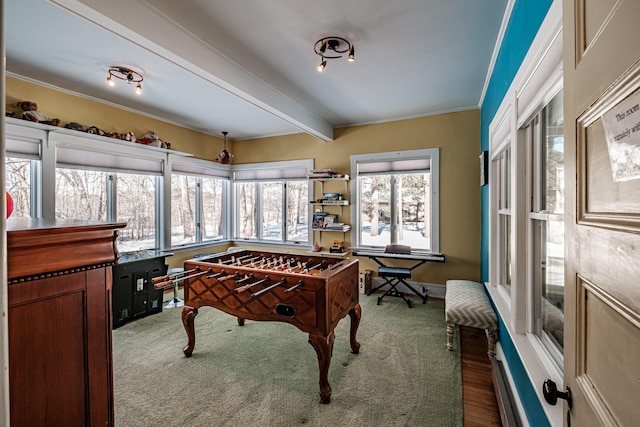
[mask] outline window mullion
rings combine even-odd
[[[196,177],[195,200],[195,238],[195,243],[201,243],[203,239],[202,226],[202,205],[203,201],[202,194],[202,177]]]

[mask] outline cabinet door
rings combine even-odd
[[[147,310],[148,314],[154,314],[162,311],[164,293],[162,289],[156,291],[153,286],[152,279],[156,277],[165,275],[167,271],[167,267],[164,262],[164,258],[156,258],[149,264],[147,272],[148,276],[147,286],[148,288],[148,299]]]
[[[11,426],[68,426],[113,425],[112,378],[110,352],[110,334],[108,322],[109,303],[107,298],[111,277],[104,268],[9,285],[9,370]]]
[[[117,328],[123,325],[132,318],[133,313],[132,300],[132,279],[130,271],[124,266],[118,266],[113,268],[112,310],[113,312],[113,329]]]
[[[133,280],[132,284],[133,290],[133,318],[143,316],[147,314],[148,293],[147,288],[149,280],[147,271],[137,271],[132,274]]]

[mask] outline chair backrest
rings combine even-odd
[[[411,254],[411,247],[406,245],[392,244],[391,245],[387,245],[385,248],[385,253],[407,254]]]

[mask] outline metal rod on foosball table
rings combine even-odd
[[[215,278],[216,278],[226,274],[227,273],[223,270],[222,270],[218,273],[213,274],[205,277],[208,279]]]
[[[284,293],[288,293],[292,291],[301,286],[303,286],[303,282],[301,281],[300,280],[297,284],[285,290]]]
[[[322,263],[318,263],[320,264],[317,264],[311,267],[305,269],[306,272],[310,272],[308,271],[313,270],[317,268],[322,266]]]
[[[286,280],[284,279],[280,281],[257,292],[252,294],[251,295],[252,298],[256,298],[269,291],[283,284],[286,284]]]
[[[265,282],[269,280],[268,276],[265,276],[265,278],[256,282],[246,285],[239,287],[234,289],[234,293],[237,294],[248,290],[252,287]]]
[[[253,274],[248,274],[250,275],[247,275],[242,279],[236,281],[236,284],[242,283],[253,278]]]
[[[245,263],[249,263],[254,261],[255,260],[260,258],[260,256],[256,256],[248,259],[242,259],[241,261],[239,257],[238,260],[237,265],[241,265]],[[252,254],[248,255],[247,256],[247,257],[252,256],[250,255]],[[245,258],[247,258],[246,257],[242,257]]]
[[[177,272],[170,275],[159,276],[152,279],[152,283],[154,284],[163,281],[169,280],[173,280],[177,277],[181,275],[187,274],[198,270],[198,268],[195,268],[190,270]]]
[[[178,282],[184,281],[184,280],[197,277],[207,273],[211,271],[210,267],[209,269],[193,274],[186,276],[181,277],[158,283],[154,284],[154,289],[158,290],[169,286],[170,285],[174,285]]]

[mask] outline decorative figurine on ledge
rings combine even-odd
[[[38,107],[37,103],[29,101],[21,101],[16,105],[24,111],[21,115],[22,119],[34,122],[55,126],[59,126],[60,120],[56,118],[50,118],[43,114],[42,112],[38,111]]]

